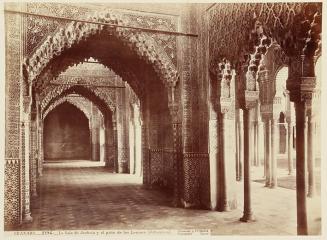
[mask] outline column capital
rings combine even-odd
[[[247,109],[255,108],[258,102],[259,98],[259,91],[257,91],[245,90],[245,101],[244,108]]]
[[[290,100],[294,102],[300,102],[305,101],[303,102],[311,101],[312,95],[315,91],[316,86],[315,67],[315,62],[313,56],[308,56],[303,55],[299,56],[296,56],[290,59],[289,66],[289,75],[287,81],[287,90],[289,90],[290,96]]]
[[[222,97],[220,99],[220,110],[222,114],[224,114],[230,111],[231,109],[232,111],[232,100],[234,99],[230,98],[226,98]]]
[[[268,70],[264,68],[264,69],[258,71],[258,82],[261,83],[266,83],[270,82],[269,74],[269,70]]]

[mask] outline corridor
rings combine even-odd
[[[39,196],[32,201],[33,222],[23,225],[22,230],[99,230],[122,229],[179,229],[211,229],[211,234],[228,235],[251,235],[255,234],[262,235],[296,235],[296,218],[295,191],[283,188],[270,189],[264,188],[261,183],[252,182],[253,194],[253,209],[257,221],[250,223],[243,223],[239,221],[239,217],[242,213],[243,184],[238,182],[237,186],[238,196],[238,209],[230,212],[222,212],[176,208],[171,207],[171,197],[164,193],[153,189],[149,190],[143,188],[141,178],[125,174],[116,174],[108,171],[101,162],[83,161],[53,161],[44,165],[44,173],[39,182]],[[308,208],[311,234],[316,234],[320,232],[320,220],[318,216],[310,211],[310,207],[317,203],[317,199],[309,199]]]

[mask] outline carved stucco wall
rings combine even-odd
[[[185,150],[190,153],[186,157],[188,162],[193,162],[200,161],[201,165],[208,165],[207,161],[201,159],[206,159],[206,153],[200,155],[196,154],[199,149],[197,137],[193,137],[192,132],[192,121],[199,130],[198,118],[195,114],[195,121],[192,120],[193,116],[192,111],[196,110],[198,106],[193,108],[192,105],[198,101],[195,94],[192,99],[191,97],[198,88],[196,76],[197,68],[196,56],[192,55],[193,50],[197,50],[197,39],[187,40],[183,40],[178,43],[186,47],[182,55],[177,48],[177,39],[175,36],[149,33],[144,34],[150,34],[161,47],[165,50],[166,54],[177,67],[179,65],[184,75],[183,80],[185,89],[183,89],[177,94],[177,98],[184,96],[184,103],[186,106],[184,113],[184,123],[188,126],[184,129],[185,135]],[[52,34],[57,32],[59,28],[65,26],[66,22],[39,17],[26,17],[23,22],[27,25],[27,31],[22,32],[27,40],[24,45],[24,56],[28,57],[32,55],[50,32]],[[132,11],[122,11],[121,13],[131,19],[130,23],[135,25],[164,30],[197,30],[193,28],[178,26],[179,15],[148,14]],[[54,15],[68,17],[85,18],[86,13],[96,11],[100,9],[91,9],[58,4],[28,3],[23,10],[36,13]],[[43,86],[39,85],[46,88],[40,90],[40,100],[44,101],[50,92],[50,99],[59,94],[65,89],[62,87],[47,85]],[[72,83],[81,82],[85,83],[86,76],[83,73],[83,79],[78,76],[69,76],[63,74],[53,81],[59,83],[63,81]],[[207,177],[205,168],[198,166],[196,171]],[[168,163],[173,155],[168,148],[165,153]],[[101,83],[108,80],[95,75],[94,79],[99,77],[98,81]],[[194,172],[192,167],[186,174],[191,176]],[[179,57],[185,56],[186,61],[182,60],[178,62],[178,53]],[[199,199],[199,185],[197,186],[196,198]],[[189,21],[189,17],[185,17],[181,21]],[[192,16],[193,25],[196,21],[196,17]],[[192,187],[193,180],[191,180],[188,186]],[[206,188],[205,184],[202,184],[202,190]],[[165,174],[168,180],[172,178]],[[201,180],[197,179],[197,185]],[[12,215],[18,216],[16,212]],[[178,122],[181,126],[182,121]],[[18,63],[23,61],[15,61]],[[203,143],[206,142],[205,137]],[[172,182],[172,180],[167,181]]]
[[[83,97],[79,95],[75,95],[71,94],[61,98],[53,104],[43,112],[43,118],[47,118],[45,117],[54,109],[61,104],[65,102],[67,102],[73,105],[83,112],[87,118],[91,121],[92,116],[91,107],[92,106],[90,101]]]
[[[254,16],[263,24],[266,34],[274,38],[277,42],[284,50],[289,49],[289,54],[298,54],[293,51],[299,46],[294,46],[299,43],[294,40],[295,34],[300,34],[301,31],[295,32],[295,27],[301,27],[300,21],[306,20],[311,23],[313,17],[305,7],[310,6],[312,10],[317,9],[321,11],[321,3],[306,3],[296,2],[294,3],[234,3],[216,4],[208,10],[209,35],[210,57],[210,61],[213,62],[224,57],[235,64],[243,59],[244,55],[251,53],[253,44],[249,38],[254,26]]]
[[[6,127],[5,150],[5,164],[4,171],[5,175],[4,198],[4,221],[6,226],[16,224],[21,221],[21,193],[20,188],[23,184],[21,181],[21,166],[23,165],[21,139],[23,139],[21,125],[20,109],[21,105],[20,97],[21,95],[21,86],[22,80],[20,72],[20,63],[22,59],[21,44],[21,38],[22,30],[21,17],[18,15],[5,15],[6,33],[6,47],[5,51],[6,59],[5,69],[6,73],[6,116],[5,123]],[[19,11],[20,7],[14,4],[9,6]]]
[[[44,110],[52,100],[55,97],[59,96],[63,92],[73,86],[79,84],[84,86],[89,89],[106,102],[108,108],[114,111],[116,106],[115,91],[117,89],[109,87],[116,87],[114,86],[124,87],[123,80],[113,72],[111,70],[100,64],[94,63],[81,63],[77,65],[69,68],[64,72],[59,75],[58,78],[52,80],[50,84],[46,85],[44,88],[38,89],[39,93],[39,100],[41,105],[41,109]]]
[[[28,12],[53,16],[81,19],[85,19],[88,14],[101,10],[111,9],[110,6],[93,6],[83,7],[69,4],[57,3],[27,3],[26,9]],[[129,26],[143,27],[160,30],[170,30],[172,31],[177,30],[177,17],[172,15],[149,13],[143,13],[139,11],[135,11],[120,9],[115,9],[116,12],[121,14],[129,20]],[[59,30],[61,27],[65,27],[67,22],[60,20],[48,19],[41,17],[29,16],[27,19],[27,26],[28,30],[27,32],[28,46],[26,54],[31,55],[35,50],[45,39],[48,35]],[[144,33],[154,38],[157,43],[162,46],[171,60],[176,64],[176,36],[164,34],[150,33]]]

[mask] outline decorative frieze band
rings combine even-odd
[[[5,158],[5,165],[12,166],[12,165],[16,165],[20,164],[21,160],[16,158]]]

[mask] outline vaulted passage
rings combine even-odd
[[[322,233],[322,192],[327,189],[321,180],[322,147],[320,150],[321,115],[321,61],[324,57],[322,53],[322,4],[318,2],[261,2],[252,3],[154,4],[70,3],[5,3],[6,85],[6,124],[4,174],[4,220],[5,230],[144,229],[209,229],[213,234],[260,235],[314,235]]]

